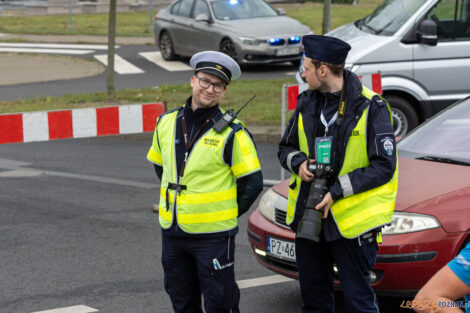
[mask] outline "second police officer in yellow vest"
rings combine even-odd
[[[309,90],[300,95],[297,108],[290,120],[281,140],[278,155],[282,166],[292,173],[289,187],[286,222],[296,233],[304,214],[311,184],[316,176],[307,169],[307,161],[313,164],[323,162],[331,166],[332,172],[327,181],[328,192],[315,209],[322,212],[321,229],[318,241],[304,238],[298,232],[295,244],[298,271],[303,302],[302,313],[325,312],[334,312],[333,263],[337,267],[345,301],[345,312],[378,313],[377,299],[369,284],[369,270],[375,265],[376,251],[376,241],[380,241],[380,228],[391,221],[396,198],[398,171],[394,133],[390,108],[386,101],[362,85],[357,76],[343,67],[351,46],[341,40],[326,36],[307,35],[303,39],[305,54],[303,77],[308,84]]]
[[[239,312],[238,306],[240,295],[234,274],[234,266],[235,236],[238,231],[237,218],[247,211],[262,190],[262,176],[255,146],[249,133],[241,122],[236,120],[220,133],[212,129],[223,114],[217,103],[224,95],[228,84],[240,76],[240,68],[234,60],[222,53],[211,51],[195,54],[190,62],[196,73],[191,78],[192,96],[188,98],[184,106],[168,112],[158,118],[152,145],[148,153],[148,159],[155,164],[155,170],[161,181],[159,209],[159,222],[162,228],[162,260],[165,288],[171,299],[174,311],[178,313],[202,313],[201,293],[204,297],[204,308],[206,313],[218,313]]]

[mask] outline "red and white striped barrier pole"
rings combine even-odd
[[[59,139],[92,137],[110,135],[140,133],[145,132],[154,131],[157,117],[166,111],[166,103],[154,103],[150,104],[124,105],[105,107],[76,109],[53,111],[25,112],[26,113],[6,114],[0,115],[0,144],[43,141]]]
[[[382,87],[381,74],[380,72],[376,72],[378,73],[369,74],[358,76],[364,86],[365,86],[376,93],[380,95],[383,93]]]

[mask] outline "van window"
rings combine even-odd
[[[359,28],[364,31],[373,33],[377,35],[391,36],[427,1],[425,0],[386,0],[380,5],[369,15],[363,19],[356,22],[355,25]]]
[[[432,20],[436,23],[438,32],[438,41],[470,40],[470,0],[442,0],[426,15],[426,19]]]

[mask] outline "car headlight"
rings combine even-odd
[[[392,220],[391,225],[385,226],[382,230],[382,235],[391,235],[422,231],[440,227],[439,223],[435,217],[427,215],[413,213],[399,212],[394,212]]]
[[[272,188],[269,188],[263,195],[260,200],[259,203],[258,208],[261,214],[266,218],[272,222],[274,222],[275,218],[275,204],[278,199],[280,196],[276,193],[274,192]]]
[[[241,44],[250,45],[259,45],[267,41],[265,40],[259,39],[248,37],[239,37],[238,39],[243,43]]]

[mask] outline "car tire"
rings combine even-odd
[[[220,52],[226,54],[231,57],[236,61],[238,62],[238,57],[236,52],[235,45],[232,40],[228,39],[225,39],[221,42],[220,47]]]
[[[391,107],[392,114],[393,120],[393,124],[395,131],[395,137],[401,136],[402,137],[418,125],[418,119],[417,115],[415,111],[408,101],[401,97],[392,95],[389,95],[385,97]]]
[[[170,35],[167,31],[165,31],[161,33],[159,40],[159,48],[162,56],[164,60],[169,61],[176,60],[177,58],[177,54],[176,56],[175,51],[172,39]]]

